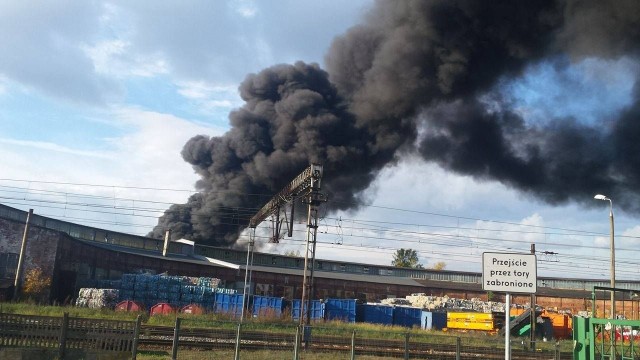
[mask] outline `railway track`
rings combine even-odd
[[[235,349],[236,330],[214,329],[185,329],[180,332],[178,349],[206,351],[208,350]],[[272,351],[293,351],[295,344],[294,334],[282,334],[253,331],[242,331],[241,351],[267,350]],[[367,339],[357,338],[355,350],[358,355],[368,355],[395,358],[405,358],[405,340]],[[456,344],[446,344],[411,342],[409,349],[409,359],[456,359]],[[138,344],[141,349],[171,349],[173,342],[173,327],[143,326]],[[324,352],[347,353],[351,352],[351,339],[346,337],[318,335],[313,334],[309,343],[303,346],[304,351],[316,353]],[[488,347],[477,346],[462,349],[459,360],[476,360],[480,358],[490,360],[504,359],[504,350]],[[554,359],[556,355],[551,352],[546,352],[544,356],[540,353],[512,349],[512,360],[529,360]]]

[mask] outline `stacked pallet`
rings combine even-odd
[[[76,301],[76,306],[82,307],[86,307],[95,309],[102,308],[109,308],[113,309],[118,302],[119,294],[119,289],[108,289],[86,288],[80,288],[79,295]]]
[[[178,307],[182,307],[189,304],[196,304],[206,308],[212,308],[215,300],[215,293],[235,293],[235,290],[220,288],[220,279],[215,278],[159,275],[139,274],[124,274],[122,278],[121,285],[120,300],[133,300],[142,303],[148,308],[157,303],[166,303]]]

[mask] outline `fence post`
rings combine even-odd
[[[299,354],[298,354],[300,346],[300,339],[301,335],[300,326],[297,326],[296,328],[296,332],[294,344],[294,353],[293,360],[298,360],[299,358]]]
[[[241,333],[241,328],[242,324],[240,323],[239,322],[237,328],[236,341],[236,345],[235,349],[234,360],[239,360],[240,345]]]
[[[63,319],[60,331],[59,340],[59,353],[58,355],[59,359],[64,359],[65,355],[66,347],[66,342],[69,319],[69,315],[68,312],[64,312],[63,317]]]
[[[352,360],[355,360],[355,338],[356,332],[357,331],[353,330],[351,340],[351,355],[350,359]]]
[[[410,334],[408,333],[405,334],[404,352],[404,358],[405,360],[409,360],[409,338]]]
[[[142,321],[141,315],[137,315],[136,322],[134,332],[134,336],[132,346],[132,360],[136,360],[137,354],[137,350],[138,344],[141,325],[141,319]]]
[[[560,354],[559,341],[556,341],[555,345],[554,358],[556,360],[560,360]]]
[[[181,318],[177,317],[176,318],[174,330],[174,335],[172,347],[172,360],[177,360],[178,347],[179,339],[180,328]]]
[[[456,337],[456,360],[460,360],[461,358],[461,339],[460,337]]]

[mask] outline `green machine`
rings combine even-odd
[[[638,320],[638,312],[634,310],[634,302],[637,303],[637,296],[635,291],[602,287],[595,287],[592,294],[593,302],[592,318],[573,317],[573,330],[574,360],[631,360],[640,359],[640,320]],[[598,318],[596,312],[596,290],[616,291],[616,303],[622,304],[623,313],[627,308],[625,302],[631,301],[631,316],[636,318],[636,320]]]

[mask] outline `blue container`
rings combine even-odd
[[[356,306],[356,322],[363,322],[375,324],[389,325],[393,325],[393,316],[394,310],[393,306],[373,304],[364,304]]]
[[[415,326],[417,327],[421,326],[422,309],[418,308],[407,307],[401,306],[396,306],[394,309],[393,324],[395,325],[407,327],[411,328]]]
[[[142,290],[144,291],[135,291],[133,296],[133,300],[137,302],[144,302],[146,298],[146,290]]]
[[[355,322],[356,318],[356,299],[327,299],[325,302],[325,320],[337,320],[347,322]]]
[[[234,317],[240,317],[242,313],[243,301],[243,294],[216,294],[215,298],[214,311],[215,313],[232,315]]]
[[[134,291],[132,290],[120,290],[119,294],[119,298],[121,301],[126,300],[132,300],[134,297]]]
[[[432,312],[432,328],[435,330],[441,330],[447,327],[447,316],[446,312],[439,311],[441,312]]]
[[[422,311],[421,318],[421,328],[424,330],[431,330],[432,328],[432,322],[433,316],[432,318],[432,313],[428,311]]]
[[[312,300],[311,303],[310,320],[314,321],[323,320],[324,318],[324,311],[325,307],[323,303],[319,300]],[[300,317],[301,309],[301,300],[297,299],[293,299],[291,303],[291,315],[293,320],[298,321]],[[304,303],[304,310],[307,307],[306,302]]]
[[[126,290],[133,290],[136,279],[136,278],[135,274],[123,274],[122,279],[121,285],[121,289]]]
[[[253,303],[252,312],[253,316],[274,316],[281,317],[284,309],[287,304],[286,300],[282,298],[275,297],[257,296],[253,296]]]
[[[147,283],[141,282],[136,282],[134,285],[134,289],[136,292],[141,291],[146,291],[147,287]]]

